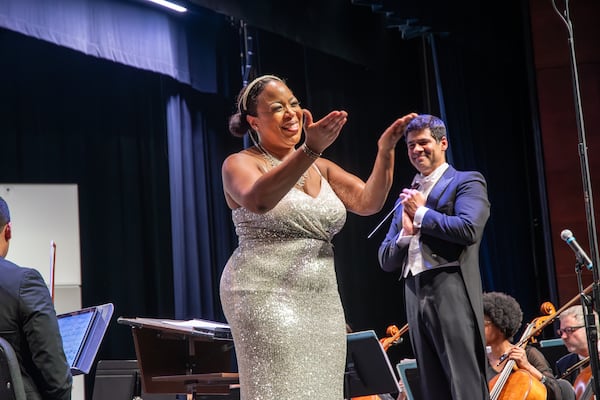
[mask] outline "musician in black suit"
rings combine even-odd
[[[458,171],[446,163],[445,153],[449,145],[443,120],[431,115],[419,115],[408,124],[405,135],[409,159],[418,172],[413,181],[414,189],[404,189],[400,196],[401,205],[397,208],[389,230],[379,249],[379,262],[384,271],[401,271],[405,284],[405,305],[411,341],[417,362],[424,399],[480,400],[489,398],[485,369],[486,360],[483,321],[482,288],[479,267],[479,247],[490,210],[485,179],[478,171]]]
[[[10,215],[7,203],[0,196],[0,335],[12,345],[20,365],[27,400],[67,400],[71,399],[72,376],[65,356],[55,311],[49,291],[40,273],[34,269],[21,267],[5,259],[8,252],[11,235]]]
[[[567,380],[573,384],[582,370],[589,365],[589,350],[584,320],[583,307],[580,305],[574,305],[563,311],[560,315],[560,327],[557,332],[563,341],[569,353],[557,360],[555,364],[557,375]],[[598,328],[598,315],[594,311],[595,323]],[[568,370],[572,371],[566,376]]]

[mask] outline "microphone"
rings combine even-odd
[[[575,252],[577,259],[580,263],[584,264],[588,270],[592,270],[593,264],[591,260],[585,252],[580,246],[573,235],[572,231],[566,229],[561,232],[561,237],[571,248]]]

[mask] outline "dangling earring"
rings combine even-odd
[[[249,134],[250,138],[254,145],[255,146],[260,149],[261,148],[259,144],[257,143],[260,141],[257,130],[251,129],[249,132]],[[256,134],[256,139],[255,137]]]

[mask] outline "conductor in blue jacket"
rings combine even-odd
[[[35,269],[21,267],[5,259],[12,234],[10,220],[10,215],[7,203],[0,196],[0,336],[11,344],[19,363],[26,396],[28,400],[67,400],[71,399],[72,377],[65,355],[56,314],[49,291],[40,273]]]
[[[410,188],[403,190],[389,230],[379,249],[379,261],[383,271],[400,271],[404,281],[406,314],[412,346],[417,362],[423,396],[425,400],[476,400],[489,398],[485,369],[486,362],[481,279],[479,267],[479,246],[490,211],[485,180],[481,173],[473,171],[458,171],[446,162],[446,152],[449,145],[444,122],[440,118],[430,115],[419,115],[408,124],[405,135],[409,159],[417,171]]]

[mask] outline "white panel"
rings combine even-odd
[[[49,286],[50,282],[51,250],[51,240],[56,243],[55,280],[55,294],[54,298],[55,308],[58,314],[81,309],[81,279],[78,200],[77,186],[73,184],[0,184],[0,195],[8,204],[11,216],[12,237],[7,259],[19,265],[38,269]],[[85,400],[85,387],[84,376],[80,375],[73,378],[72,400]]]
[[[73,383],[71,395],[71,400],[84,400],[85,398],[85,383],[84,376],[86,375],[80,375],[73,377]]]
[[[60,284],[81,285],[80,260],[79,221],[77,186],[73,184],[0,184],[0,195],[8,204],[11,216],[12,237],[8,254],[6,258],[19,265],[36,268],[41,272],[48,285],[50,281],[50,258],[51,241],[56,242],[56,259],[55,286]]]
[[[78,310],[82,308],[81,299],[81,289],[79,285],[55,285],[55,298],[54,303],[55,309],[57,314],[62,314]]]

